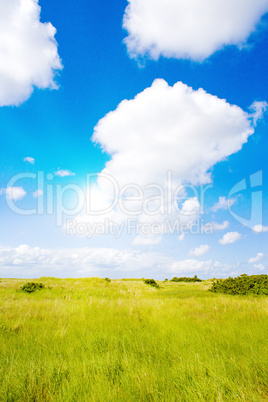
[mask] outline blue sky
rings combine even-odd
[[[200,1],[201,7],[195,7],[195,1],[171,0],[169,12],[164,1],[139,0],[121,1],[116,3],[91,1],[63,2],[39,1],[39,6],[34,0],[14,0],[8,8],[0,4],[0,20],[7,21],[1,29],[0,49],[5,48],[0,65],[0,110],[1,160],[0,183],[0,277],[80,276],[139,277],[169,278],[174,276],[197,275],[203,278],[223,277],[245,273],[267,273],[267,235],[268,231],[267,196],[267,102],[268,84],[266,74],[268,67],[268,1],[258,0],[254,7],[239,0],[227,3],[223,10],[211,9],[207,0]],[[135,185],[120,196],[136,197],[138,189],[143,192],[143,199],[131,216],[123,212],[119,202],[111,211],[95,216],[82,208],[74,210],[76,201],[82,202],[82,195],[91,194],[94,203],[99,207],[111,202],[112,193],[102,177],[104,173],[113,177],[121,191],[127,185]],[[149,198],[159,196],[156,185],[168,192],[166,178],[169,173],[173,176],[172,189],[184,188],[183,197],[177,202],[178,208],[169,214],[167,200],[157,198],[162,209],[153,216],[137,212]],[[228,198],[232,188],[244,179],[247,187]],[[149,232],[141,235],[134,230],[138,223],[151,226]],[[165,233],[165,224],[179,221],[177,231]],[[69,214],[61,214],[59,192],[64,192],[63,203]],[[25,211],[38,206],[45,209],[26,217]],[[118,236],[103,224],[108,222],[123,233]],[[86,184],[88,174],[100,174],[94,177],[90,187]],[[153,233],[152,222],[161,226],[161,233]],[[210,224],[211,233],[203,233],[204,224]],[[38,187],[37,176],[44,179],[44,185]],[[144,191],[147,185],[154,186],[154,190]],[[105,230],[103,235],[95,233],[98,228]],[[13,25],[14,15],[21,24]],[[206,189],[204,203],[200,195]],[[21,173],[21,178],[9,183]],[[68,231],[68,219],[73,229]],[[254,188],[250,188],[251,176]]]

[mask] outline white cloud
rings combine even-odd
[[[21,187],[8,187],[4,189],[0,189],[0,194],[5,194],[8,199],[15,200],[19,200],[25,197],[26,193],[24,189]]]
[[[250,115],[238,107],[207,93],[202,89],[196,91],[180,82],[171,87],[163,80],[159,79],[154,81],[151,87],[138,94],[134,99],[122,101],[116,109],[100,120],[95,128],[93,138],[94,142],[100,144],[101,148],[111,156],[104,169],[99,175],[96,184],[90,189],[93,193],[93,202],[98,208],[102,205],[110,205],[114,198],[115,190],[123,192],[124,186],[129,186],[124,193],[130,198],[120,195],[128,212],[123,212],[119,202],[106,217],[117,222],[131,217],[141,223],[160,223],[162,226],[165,220],[172,223],[179,219],[180,223],[193,224],[202,212],[197,198],[181,200],[173,203],[169,201],[177,192],[178,199],[186,197],[184,182],[196,185],[211,182],[210,167],[241,149],[243,145],[254,131]],[[96,220],[96,217],[86,215],[79,217],[83,222]],[[159,234],[165,233],[164,228]]]
[[[156,245],[160,243],[162,239],[162,237],[160,236],[154,236],[150,235],[146,237],[142,236],[136,236],[133,241],[132,244],[136,246],[147,246]]]
[[[24,162],[29,162],[27,163],[34,164],[35,163],[35,159],[31,157],[25,157],[24,160]]]
[[[31,247],[27,245],[22,245],[16,248],[8,247],[0,247],[0,265],[2,274],[8,277],[12,276],[23,277],[53,276],[66,277],[110,276],[116,278],[134,276],[142,277],[146,276],[159,275],[161,272],[166,273],[166,267],[170,265],[173,261],[171,258],[163,254],[154,252],[144,252],[129,249],[121,250],[110,248],[79,248],[57,249],[43,249],[39,247]]]
[[[219,240],[219,243],[223,245],[230,244],[231,244],[237,241],[241,238],[241,234],[237,232],[229,232],[225,234],[222,239]]]
[[[169,272],[181,274],[184,273],[195,273],[202,272],[206,271],[206,272],[210,271],[213,267],[213,263],[211,260],[205,261],[200,261],[193,259],[187,259],[185,260],[177,261],[173,263]]]
[[[257,25],[261,18],[268,10],[268,0],[212,0],[129,0],[129,4],[125,11],[123,26],[128,32],[128,36],[125,40],[130,56],[134,57],[147,55],[156,60],[161,56],[201,61],[207,58],[215,52],[227,45],[236,45],[241,48],[246,42],[249,36],[257,29]]]
[[[183,205],[182,203],[181,211],[184,215],[188,215],[190,216],[194,214],[194,215],[199,216],[199,215],[201,212],[201,207],[197,197],[192,197],[194,198],[190,198],[184,201]]]
[[[252,110],[252,112],[253,124],[256,125],[257,121],[260,119],[262,119],[264,113],[267,109],[268,105],[267,102],[263,101],[256,101],[250,106],[250,110]]]
[[[167,171],[172,172],[172,179],[176,185],[186,181],[195,184],[204,184],[211,181],[208,171],[215,163],[240,150],[254,130],[251,125],[250,116],[237,106],[229,104],[224,100],[206,93],[202,88],[197,91],[180,82],[171,87],[162,79],[156,79],[151,87],[146,89],[131,100],[125,100],[121,102],[115,111],[109,113],[99,121],[95,129],[93,140],[100,145],[104,151],[112,156],[102,173],[107,173],[114,177],[120,187],[126,184],[134,183],[143,186],[156,183],[166,188],[167,184]]]
[[[62,169],[59,169],[59,170],[55,172],[55,175],[60,177],[75,176],[75,173],[74,173],[69,170],[65,169],[66,170]]]
[[[202,278],[225,277],[229,276],[234,268],[237,268],[238,264],[230,265],[232,264],[223,264],[217,261],[213,262],[213,260],[201,261],[194,259],[187,259],[185,260],[179,260],[175,261],[170,265],[168,267],[168,272],[175,274],[175,276],[180,276],[198,274],[198,276]]]
[[[33,191],[33,196],[34,198],[38,198],[38,197],[43,195],[43,191],[39,189],[37,190],[34,192]]]
[[[258,253],[256,257],[252,258],[250,258],[248,262],[251,263],[255,263],[261,260],[264,256],[264,254],[262,253]]]
[[[254,268],[262,271],[265,270],[265,266],[262,264],[256,264],[255,263]]]
[[[55,71],[62,68],[61,62],[57,50],[57,43],[54,38],[56,30],[50,23],[40,23],[40,7],[37,0],[0,0],[0,106],[17,105],[28,99],[33,91],[33,87],[44,88],[57,88],[54,79]]]
[[[185,234],[183,233],[179,235],[178,238],[179,241],[183,241],[185,237]]]
[[[200,245],[200,246],[190,251],[189,254],[191,256],[193,256],[197,257],[202,256],[206,254],[210,251],[210,246],[208,245]]]
[[[260,224],[256,225],[251,229],[256,233],[259,234],[259,233],[268,232],[268,226],[264,226]]]
[[[82,213],[76,216],[64,225],[67,234],[76,234],[80,236],[90,238],[95,235],[106,235],[110,234],[116,239],[125,235],[135,235],[132,245],[156,245],[161,241],[164,234],[178,234],[181,229],[189,231],[199,216],[200,205],[197,199],[191,199],[185,200],[180,209],[176,213],[173,209],[169,215],[164,200],[160,200],[160,208],[154,213],[147,212],[142,209],[142,205],[134,200],[128,202],[120,197],[114,208],[109,208],[110,204],[107,194],[96,189],[89,197],[90,203],[90,208],[97,205],[97,210],[102,212],[93,214],[94,208],[90,209],[87,213]],[[124,204],[124,209],[119,205]]]
[[[138,250],[128,249],[121,250],[110,248],[88,248],[48,249],[43,249],[39,247],[31,247],[25,244],[17,247],[0,247],[0,264],[2,277],[36,278],[42,276],[71,277],[85,277],[96,276],[116,278],[129,277],[141,278],[142,277],[165,278],[168,273],[188,275],[197,273],[203,278],[221,277],[228,276],[233,268],[233,266],[219,263],[218,261],[177,260],[160,252],[143,252]]]
[[[221,209],[226,210],[227,210],[236,202],[236,198],[228,199],[225,197],[219,197],[219,201],[212,207],[212,211],[215,212]]]
[[[206,232],[212,232],[220,230],[224,230],[228,228],[230,224],[230,222],[226,221],[222,222],[224,223],[210,222],[206,223],[203,227],[203,230]]]

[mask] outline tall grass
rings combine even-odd
[[[268,297],[256,297],[221,295],[208,292],[208,282],[188,284],[165,282],[158,282],[160,289],[146,285],[142,280],[113,280],[109,282],[99,278],[83,279],[68,279],[42,278],[37,280],[45,284],[46,288],[28,295],[17,290],[25,281],[3,279],[0,283],[0,401],[188,401],[268,401],[268,347],[267,343],[268,325]]]

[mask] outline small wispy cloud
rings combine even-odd
[[[219,201],[212,207],[212,211],[215,212],[221,209],[226,210],[227,210],[236,202],[236,198],[232,198],[228,199],[225,197],[219,197]]]
[[[3,194],[5,194],[8,199],[15,200],[19,200],[25,197],[26,193],[26,191],[21,187],[9,187],[1,189],[0,190],[0,195]]]
[[[208,253],[210,249],[210,246],[208,245],[200,245],[200,246],[190,251],[188,255],[190,256],[194,256],[197,257],[202,256]]]
[[[265,270],[265,266],[262,264],[256,264],[255,263],[254,268],[262,271]]]
[[[251,118],[252,116],[254,126],[256,126],[256,125],[258,121],[259,120],[263,118],[263,114],[266,112],[268,105],[268,103],[265,101],[256,101],[250,106],[250,110],[252,110],[252,113]]]
[[[268,232],[268,226],[264,226],[260,224],[259,225],[255,225],[252,229],[255,233],[260,234],[258,233]]]
[[[231,244],[237,241],[241,238],[241,234],[237,232],[229,232],[225,234],[222,239],[219,240],[219,243],[223,245],[230,244]]]
[[[69,170],[65,169],[58,169],[54,174],[57,176],[61,177],[74,176],[75,176],[75,173]]]
[[[132,244],[136,246],[147,246],[156,245],[160,243],[162,239],[162,237],[160,236],[149,236],[145,237],[138,235],[140,236],[136,236],[133,241]]]
[[[38,198],[38,197],[43,195],[43,191],[40,189],[36,190],[34,193],[33,191],[33,196],[34,198]]]
[[[179,241],[183,241],[185,237],[185,234],[183,233],[179,235],[178,238]]]
[[[251,263],[255,263],[259,261],[263,258],[264,254],[262,253],[258,253],[256,257],[250,258],[248,262]]]
[[[35,163],[35,159],[32,157],[26,156],[28,157],[26,157],[22,160],[25,162],[31,163],[29,164],[34,164]]]
[[[228,221],[224,221],[223,223],[211,222],[206,223],[203,227],[203,230],[206,231],[215,231],[224,230],[228,228],[230,224],[230,222]]]

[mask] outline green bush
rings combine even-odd
[[[159,286],[154,279],[144,279],[144,283],[153,287],[159,288]]]
[[[27,284],[22,285],[20,289],[25,292],[30,293],[37,291],[35,290],[40,290],[45,288],[45,286],[41,283],[31,282],[25,283]]]
[[[104,280],[109,283],[111,282],[111,279],[109,278],[105,278]]]
[[[268,275],[253,275],[249,276],[245,274],[235,278],[230,277],[224,280],[221,279],[214,281],[212,286],[210,290],[211,292],[231,294],[232,295],[247,295],[251,294],[260,295],[268,295]]]
[[[187,277],[175,277],[172,279],[170,280],[173,282],[202,282],[202,280],[196,277],[198,276],[196,274],[193,278]]]

